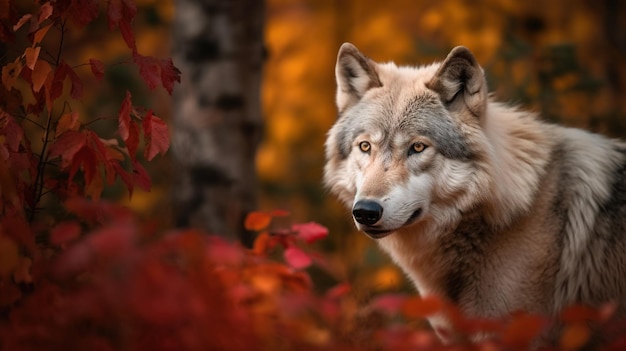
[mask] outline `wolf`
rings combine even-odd
[[[626,143],[582,130],[544,122],[536,114],[499,102],[489,93],[484,72],[471,52],[465,47],[454,47],[444,61],[418,67],[398,66],[392,62],[378,64],[349,43],[344,43],[339,50],[335,70],[337,86],[336,99],[338,118],[328,133],[325,148],[324,184],[351,210],[356,227],[373,239],[407,275],[421,295],[436,295],[454,304],[467,316],[479,318],[501,318],[515,311],[552,316],[573,303],[597,307],[610,301],[618,305],[616,315],[623,315],[626,295]],[[445,341],[453,341],[458,335],[450,321],[442,314],[428,319],[434,330]]]

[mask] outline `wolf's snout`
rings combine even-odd
[[[352,213],[354,218],[358,223],[366,225],[373,225],[381,219],[383,211],[383,207],[375,201],[365,200],[360,200],[354,205]]]

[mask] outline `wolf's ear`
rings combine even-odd
[[[433,90],[440,95],[445,105],[450,109],[456,109],[464,106],[474,115],[478,117],[482,115],[486,107],[487,99],[487,87],[483,71],[470,51],[466,47],[457,46],[450,52],[433,77],[426,85],[428,88]]]
[[[369,89],[382,86],[376,70],[376,63],[361,53],[355,46],[350,43],[344,43],[339,50],[335,70],[337,85],[337,91],[336,100],[339,112],[341,112],[358,102]]]

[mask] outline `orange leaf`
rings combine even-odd
[[[25,14],[25,15],[21,17],[19,21],[13,26],[13,30],[16,31],[23,25],[30,20],[31,20],[32,16],[32,14]]]
[[[44,84],[49,75],[52,71],[50,64],[46,61],[42,60],[38,60],[32,73],[32,77],[33,91],[38,92]]]
[[[23,65],[19,56],[15,61],[6,65],[2,67],[2,82],[6,89],[10,91],[21,72],[23,67]]]
[[[40,24],[45,20],[51,16],[53,12],[53,8],[50,2],[46,2],[39,10],[38,19],[38,23]]]
[[[27,67],[28,67],[32,70],[34,70],[36,62],[37,62],[39,55],[41,47],[32,48],[30,47],[26,49],[24,53]]]
[[[253,231],[259,231],[265,229],[270,223],[272,218],[269,214],[262,212],[252,212],[247,215],[244,225],[246,230]]]
[[[562,350],[577,350],[583,347],[589,340],[591,334],[589,328],[585,324],[581,323],[577,323],[566,326],[561,336],[560,341],[560,345]]]
[[[404,303],[402,307],[402,311],[405,316],[409,318],[421,318],[429,316],[441,312],[444,306],[443,301],[439,298],[435,296],[426,296],[424,297],[412,297],[407,299]]]
[[[502,335],[502,341],[508,345],[526,349],[537,335],[541,332],[546,325],[546,320],[538,316],[524,314],[520,314],[514,318],[504,331]]]
[[[78,131],[80,127],[80,123],[78,119],[78,112],[70,112],[62,115],[58,122],[56,129],[55,136],[59,137],[58,136],[65,132],[69,130]]]
[[[260,255],[265,254],[268,248],[268,244],[271,238],[269,234],[267,232],[263,232],[256,237],[254,242],[252,252],[258,255]]]
[[[52,24],[50,24],[37,30],[34,35],[33,40],[33,46],[41,42],[49,29],[51,28]]]

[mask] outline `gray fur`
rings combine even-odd
[[[379,244],[407,274],[422,295],[438,295],[455,303],[466,315],[484,318],[501,317],[518,310],[554,316],[566,306],[579,303],[597,307],[610,301],[618,303],[617,318],[623,318],[626,305],[626,143],[583,131],[544,123],[531,114],[490,100],[482,69],[467,48],[454,48],[444,62],[422,67],[397,67],[393,63],[379,64],[355,59],[363,56],[351,44],[345,44],[339,52],[337,68],[339,119],[329,132],[326,147],[325,184],[349,207],[359,200],[377,201],[385,209],[378,223],[356,223],[358,228],[377,240]],[[444,314],[429,318],[436,330],[444,330],[454,339],[457,335]],[[406,150],[416,141],[428,146],[422,152],[407,154]],[[357,147],[360,141],[371,142],[371,152],[363,153]],[[345,74],[346,61],[353,67],[356,61],[362,69]]]

